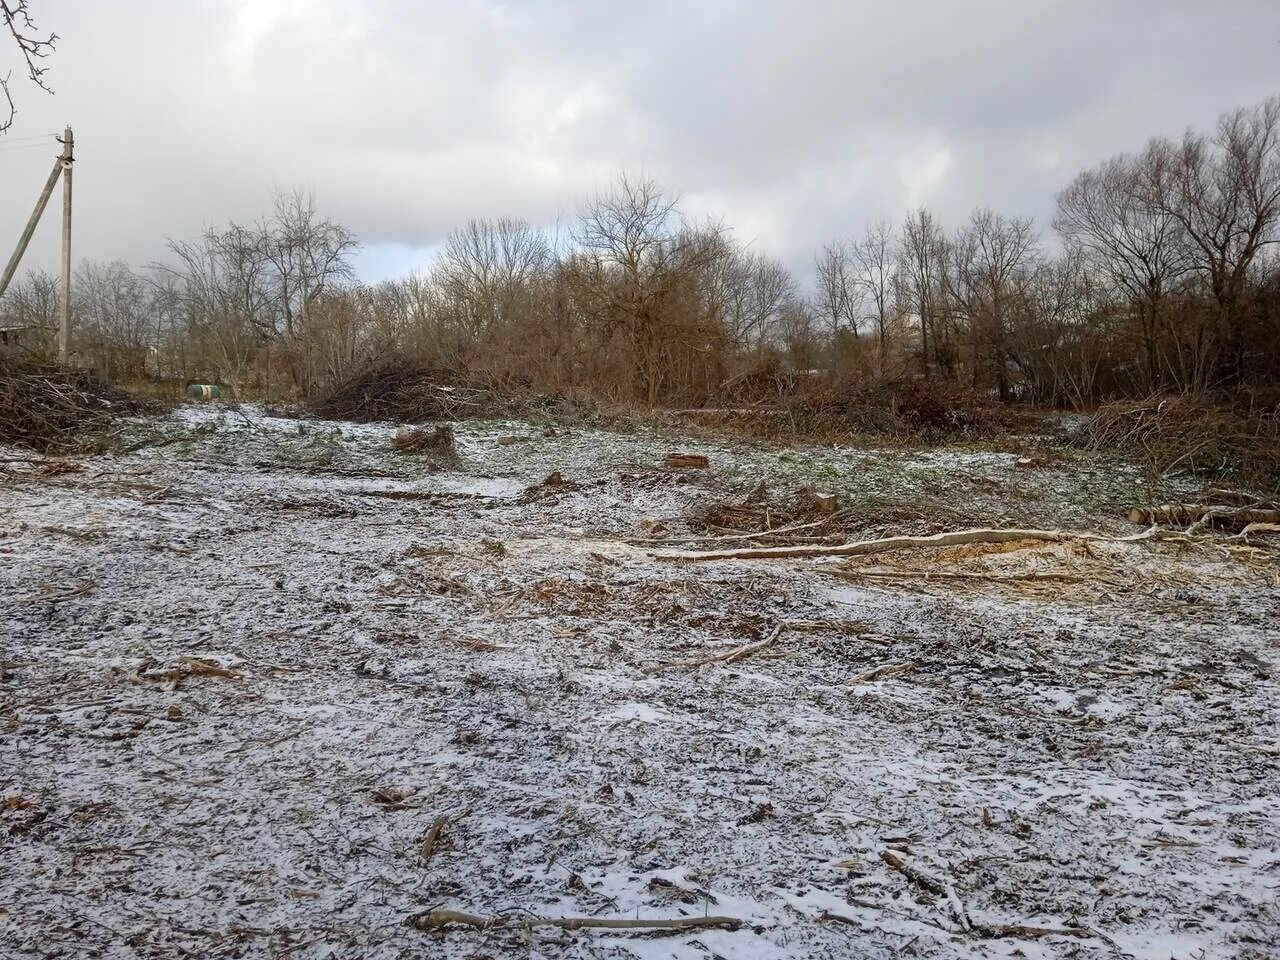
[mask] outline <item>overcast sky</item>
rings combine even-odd
[[[58,147],[27,139],[72,125],[76,135],[75,255],[145,264],[163,256],[166,237],[190,238],[206,225],[260,216],[274,187],[309,187],[323,211],[353,227],[364,243],[359,271],[371,280],[423,266],[444,234],[469,217],[511,215],[563,230],[582,201],[623,169],[647,173],[681,195],[687,213],[720,217],[744,240],[806,274],[821,243],[926,203],[950,226],[979,204],[1034,217],[1047,233],[1055,193],[1077,170],[1116,152],[1137,148],[1151,135],[1210,126],[1221,111],[1280,92],[1280,3],[1275,0],[879,0],[875,2],[782,0],[431,2],[407,0],[30,0],[38,24],[61,35],[49,76],[52,98],[19,80],[12,44],[0,49],[0,71],[13,67],[18,120],[0,143],[0,245],[6,258]],[[56,263],[58,211],[53,203],[23,265]]]

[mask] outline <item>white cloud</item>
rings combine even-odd
[[[143,263],[162,256],[166,236],[188,237],[209,223],[260,216],[274,187],[303,186],[362,236],[370,277],[428,250],[467,217],[508,214],[560,225],[619,170],[645,171],[685,197],[690,214],[721,216],[743,238],[805,272],[822,242],[926,203],[952,224],[977,204],[1048,220],[1054,193],[1075,170],[1118,150],[1138,148],[1149,135],[1211,124],[1217,112],[1273,93],[1277,15],[1268,0],[1238,0],[1232,31],[1208,31],[1200,7],[1157,0],[1053,2],[919,0],[911,4],[830,3],[825,0],[710,0],[697,4],[658,0],[642,7],[573,0],[366,0],[200,0],[162,5],[139,0],[59,0],[44,17],[64,39],[51,65],[56,98],[16,85],[21,111],[12,137],[75,126],[78,140],[76,254]],[[6,151],[0,138],[0,230],[16,236],[56,151]],[[45,224],[27,262],[53,264],[58,241]]]

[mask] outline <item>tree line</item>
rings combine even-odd
[[[195,240],[170,242],[167,261],[138,271],[120,263],[82,263],[73,278],[74,355],[114,379],[218,380],[244,393],[308,395],[390,355],[420,358],[538,392],[656,405],[706,403],[739,373],[769,371],[780,384],[816,378],[842,385],[908,379],[958,385],[1005,399],[1078,406],[1159,391],[1200,392],[1280,384],[1280,97],[1222,115],[1214,132],[1157,139],[1078,174],[1059,194],[1050,232],[1043,232],[1029,219],[980,208],[950,230],[927,208],[828,244],[816,255],[812,276],[798,280],[782,263],[748,248],[722,222],[689,220],[674,197],[649,179],[621,176],[610,190],[584,203],[567,238],[556,238],[518,219],[474,220],[454,231],[425,272],[365,285],[353,276],[356,236],[321,213],[305,193],[281,194],[261,222],[208,229]],[[0,304],[4,326],[18,327],[26,350],[51,351],[58,299],[58,278],[37,269],[15,283]]]

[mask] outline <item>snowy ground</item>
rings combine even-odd
[[[437,472],[387,446],[394,427],[305,423],[213,408],[186,408],[159,425],[137,425],[136,451],[75,462],[0,463],[0,957],[848,957],[1271,957],[1280,955],[1279,589],[1273,553],[1225,543],[1069,544],[917,551],[858,559],[676,563],[653,558],[651,540],[690,541],[707,504],[741,500],[762,476],[780,500],[802,482],[838,490],[868,535],[1005,523],[1129,533],[1120,510],[1143,491],[1137,473],[1093,460],[984,451],[779,450],[572,429],[503,422],[459,426],[460,459]],[[433,908],[518,917],[739,917],[742,927],[672,932],[416,929],[407,921]],[[714,469],[682,478],[656,466],[671,448],[709,453]],[[767,638],[781,624],[776,644],[738,662],[669,666]],[[537,486],[552,469],[579,488]],[[885,665],[903,670],[884,679],[855,680]],[[886,851],[924,880],[890,869]]]

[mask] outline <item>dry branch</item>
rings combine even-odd
[[[1110,537],[1098,534],[1056,530],[979,528],[922,536],[899,536],[827,546],[813,545],[702,551],[664,551],[651,554],[658,559],[680,560],[760,559],[866,555],[906,548],[932,548],[977,543],[1008,543],[1022,540],[1057,542],[1085,539],[1118,542],[1133,542],[1162,535],[1154,529],[1128,537]]]
[[[72,587],[53,589],[40,594],[24,598],[25,602],[33,603],[44,602],[56,602],[76,597],[85,594],[96,586],[98,582],[91,577]]]
[[[946,898],[954,918],[961,928],[967,931],[971,930],[973,925],[953,885],[945,878],[935,876],[919,868],[888,850],[884,850],[880,854],[882,861],[914,883],[936,894]]]
[[[424,865],[429,863],[442,834],[443,830],[449,819],[447,816],[441,815],[435,819],[424,838],[420,848],[420,860]]]
[[[882,570],[845,569],[830,572],[834,575],[846,579],[922,579],[926,581],[939,580],[976,580],[999,583],[1048,582],[1077,583],[1084,582],[1086,578],[1069,574],[1054,573],[998,574],[958,571]]]
[[[411,917],[410,925],[419,930],[428,931],[440,930],[450,925],[463,925],[482,930],[509,927],[528,929],[540,926],[552,926],[567,930],[590,929],[650,930],[700,928],[718,928],[735,930],[744,925],[744,920],[722,916],[688,917],[653,919],[618,919],[591,917],[548,918],[501,916],[486,917],[455,910],[434,910]]]
[[[851,684],[869,682],[901,676],[914,670],[917,666],[914,661],[907,661],[896,664],[885,664],[852,678],[847,682]]]
[[[975,930],[983,936],[996,939],[1005,938],[1032,939],[1049,936],[1060,936],[1084,939],[1100,937],[1098,933],[1088,928],[1074,927],[1051,928],[1016,924],[975,924]]]
[[[646,671],[650,676],[671,668],[694,668],[714,662],[737,662],[775,644],[782,633],[784,625],[779,623],[765,639],[706,657],[658,665]]]

